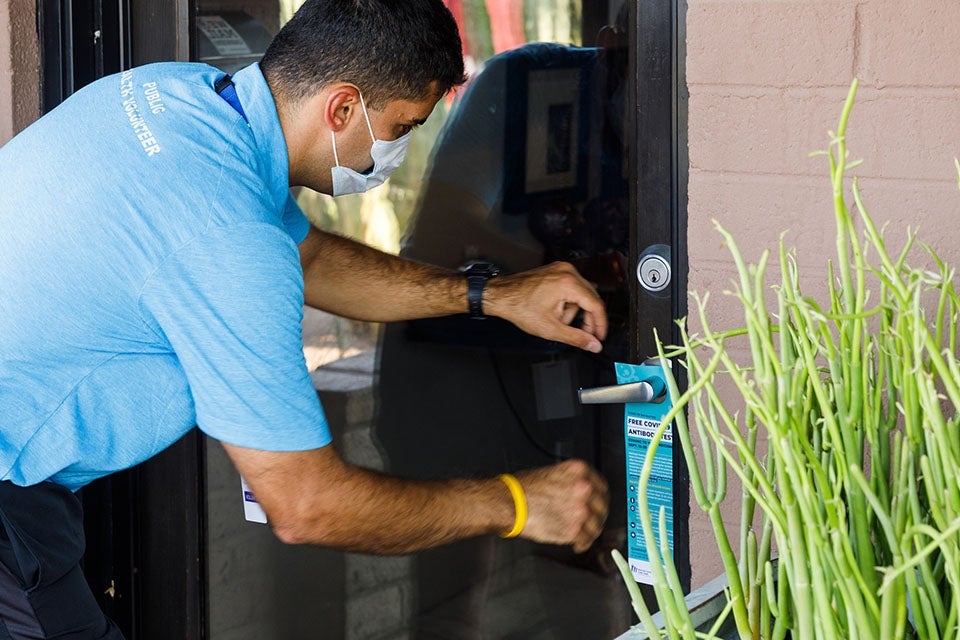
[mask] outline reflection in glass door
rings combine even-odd
[[[600,290],[610,314],[610,335],[600,356],[527,336],[498,319],[475,321],[462,316],[387,326],[379,343],[376,434],[391,472],[417,479],[489,474],[544,465],[573,457],[585,459],[608,477],[613,506],[606,530],[590,552],[578,555],[565,548],[486,536],[421,553],[412,559],[411,637],[427,639],[534,638],[613,638],[630,625],[625,591],[610,560],[610,549],[624,547],[622,417],[616,408],[581,407],[576,397],[577,388],[613,384],[613,361],[629,358],[628,265],[630,254],[629,188],[625,121],[628,98],[627,13],[614,3],[588,3],[562,11],[542,11],[538,4],[486,2],[486,15],[462,13],[466,52],[474,67],[471,81],[457,94],[431,152],[400,254],[456,269],[476,260],[493,262],[505,272],[516,272],[557,260],[569,261]]]

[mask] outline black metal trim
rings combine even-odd
[[[128,68],[130,59],[129,0],[38,0],[38,22],[42,76],[41,111],[45,114],[80,88],[98,78]]]
[[[41,113],[46,113],[64,100],[64,81],[65,49],[62,36],[63,8],[61,0],[38,0],[38,27],[40,38],[39,52],[41,60],[42,79],[41,84]]]

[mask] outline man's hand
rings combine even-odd
[[[605,480],[583,461],[569,460],[556,465],[532,470],[516,474],[524,489],[528,505],[528,521],[520,536],[539,542],[557,544],[571,544],[575,552],[582,553],[588,549],[601,532],[608,513],[608,488]]]
[[[538,268],[511,275],[494,278],[487,282],[483,304],[486,313],[508,320],[528,333],[550,340],[554,340],[596,353],[602,350],[601,342],[607,335],[607,318],[603,303],[592,286],[568,263],[556,262]],[[582,312],[581,328],[571,327],[570,323]]]

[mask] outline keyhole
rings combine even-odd
[[[651,293],[656,293],[666,290],[671,280],[670,257],[670,251],[668,245],[652,245],[643,252],[639,258],[636,273],[638,281],[642,288]]]

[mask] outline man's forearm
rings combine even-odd
[[[278,537],[287,543],[314,544],[367,553],[404,553],[447,543],[459,539],[510,529],[514,517],[510,493],[504,484],[494,479],[481,480],[415,481],[392,477],[345,463],[330,446],[314,451],[282,453],[264,452],[223,445],[254,491]]]
[[[304,294],[307,305],[349,318],[369,321],[384,322],[449,315],[466,311],[466,281],[458,272],[407,260],[385,253],[352,240],[314,229],[300,247],[305,287]]]
[[[262,505],[278,537],[288,543],[308,543],[370,553],[406,553],[480,535],[509,531],[515,524],[516,513],[514,499],[506,485],[497,478],[436,481],[414,481],[384,475],[345,463],[331,446],[304,452],[268,452],[233,446],[225,443],[224,447]],[[585,551],[601,531],[607,512],[607,483],[584,462],[573,460],[556,465],[516,473],[523,486],[529,515],[520,535],[541,542],[572,545],[575,551]]]
[[[466,278],[459,272],[396,257],[347,239],[313,229],[299,247],[304,275],[306,304],[342,316],[360,320],[385,322],[450,315],[468,311]],[[532,335],[561,342],[598,353],[607,331],[607,318],[603,304],[593,287],[568,263],[557,262],[524,272],[496,277],[488,282],[483,295],[483,312],[508,320]],[[575,327],[569,325],[579,314],[582,318],[581,326]]]
[[[449,543],[457,540],[510,530],[514,515],[510,496],[505,484],[495,479],[472,480],[416,481],[386,476],[365,469],[353,467],[350,479],[330,501],[336,503],[335,513],[313,513],[286,530],[275,529],[284,542],[314,544],[367,553],[388,554],[408,553]]]

